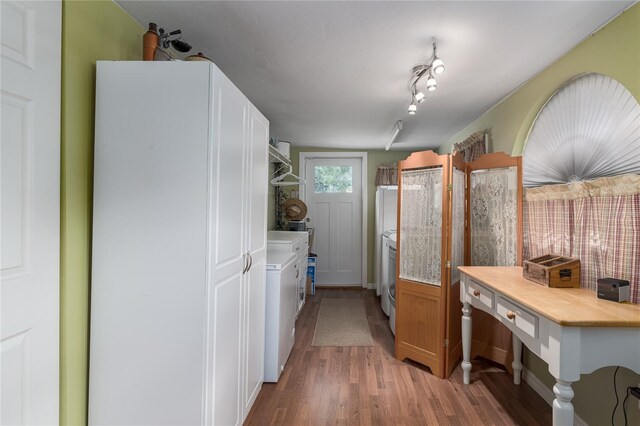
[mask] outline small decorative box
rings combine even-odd
[[[554,288],[576,288],[580,286],[580,259],[565,257],[559,255],[547,254],[523,262],[523,274],[524,278],[542,285]]]

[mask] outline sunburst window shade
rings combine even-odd
[[[550,97],[540,111],[535,120],[527,140],[523,155],[523,185],[527,187],[591,180],[601,177],[631,173],[640,174],[640,106],[632,94],[621,84],[612,78],[596,73],[589,73],[577,77],[569,81]]]

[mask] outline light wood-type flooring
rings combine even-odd
[[[462,385],[462,367],[457,367],[449,379],[444,380],[434,377],[427,368],[413,362],[400,362],[394,358],[394,339],[374,290],[319,289],[316,295],[309,296],[296,324],[296,343],[278,383],[265,383],[245,423],[249,425],[510,425],[551,425],[551,407],[531,388],[524,381],[517,387],[509,374],[487,361],[474,359],[470,386]],[[372,347],[312,347],[313,334],[322,297],[362,298],[374,343]]]

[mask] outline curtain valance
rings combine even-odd
[[[487,152],[485,144],[485,131],[479,131],[474,133],[462,142],[454,145],[454,152],[460,152],[464,154],[464,159],[467,163],[475,160]]]
[[[388,164],[381,164],[377,166],[375,181],[375,185],[377,186],[398,185],[398,178],[397,163],[390,163]]]

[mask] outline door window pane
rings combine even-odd
[[[353,179],[352,174],[352,166],[315,166],[315,193],[352,193],[352,183]]]

